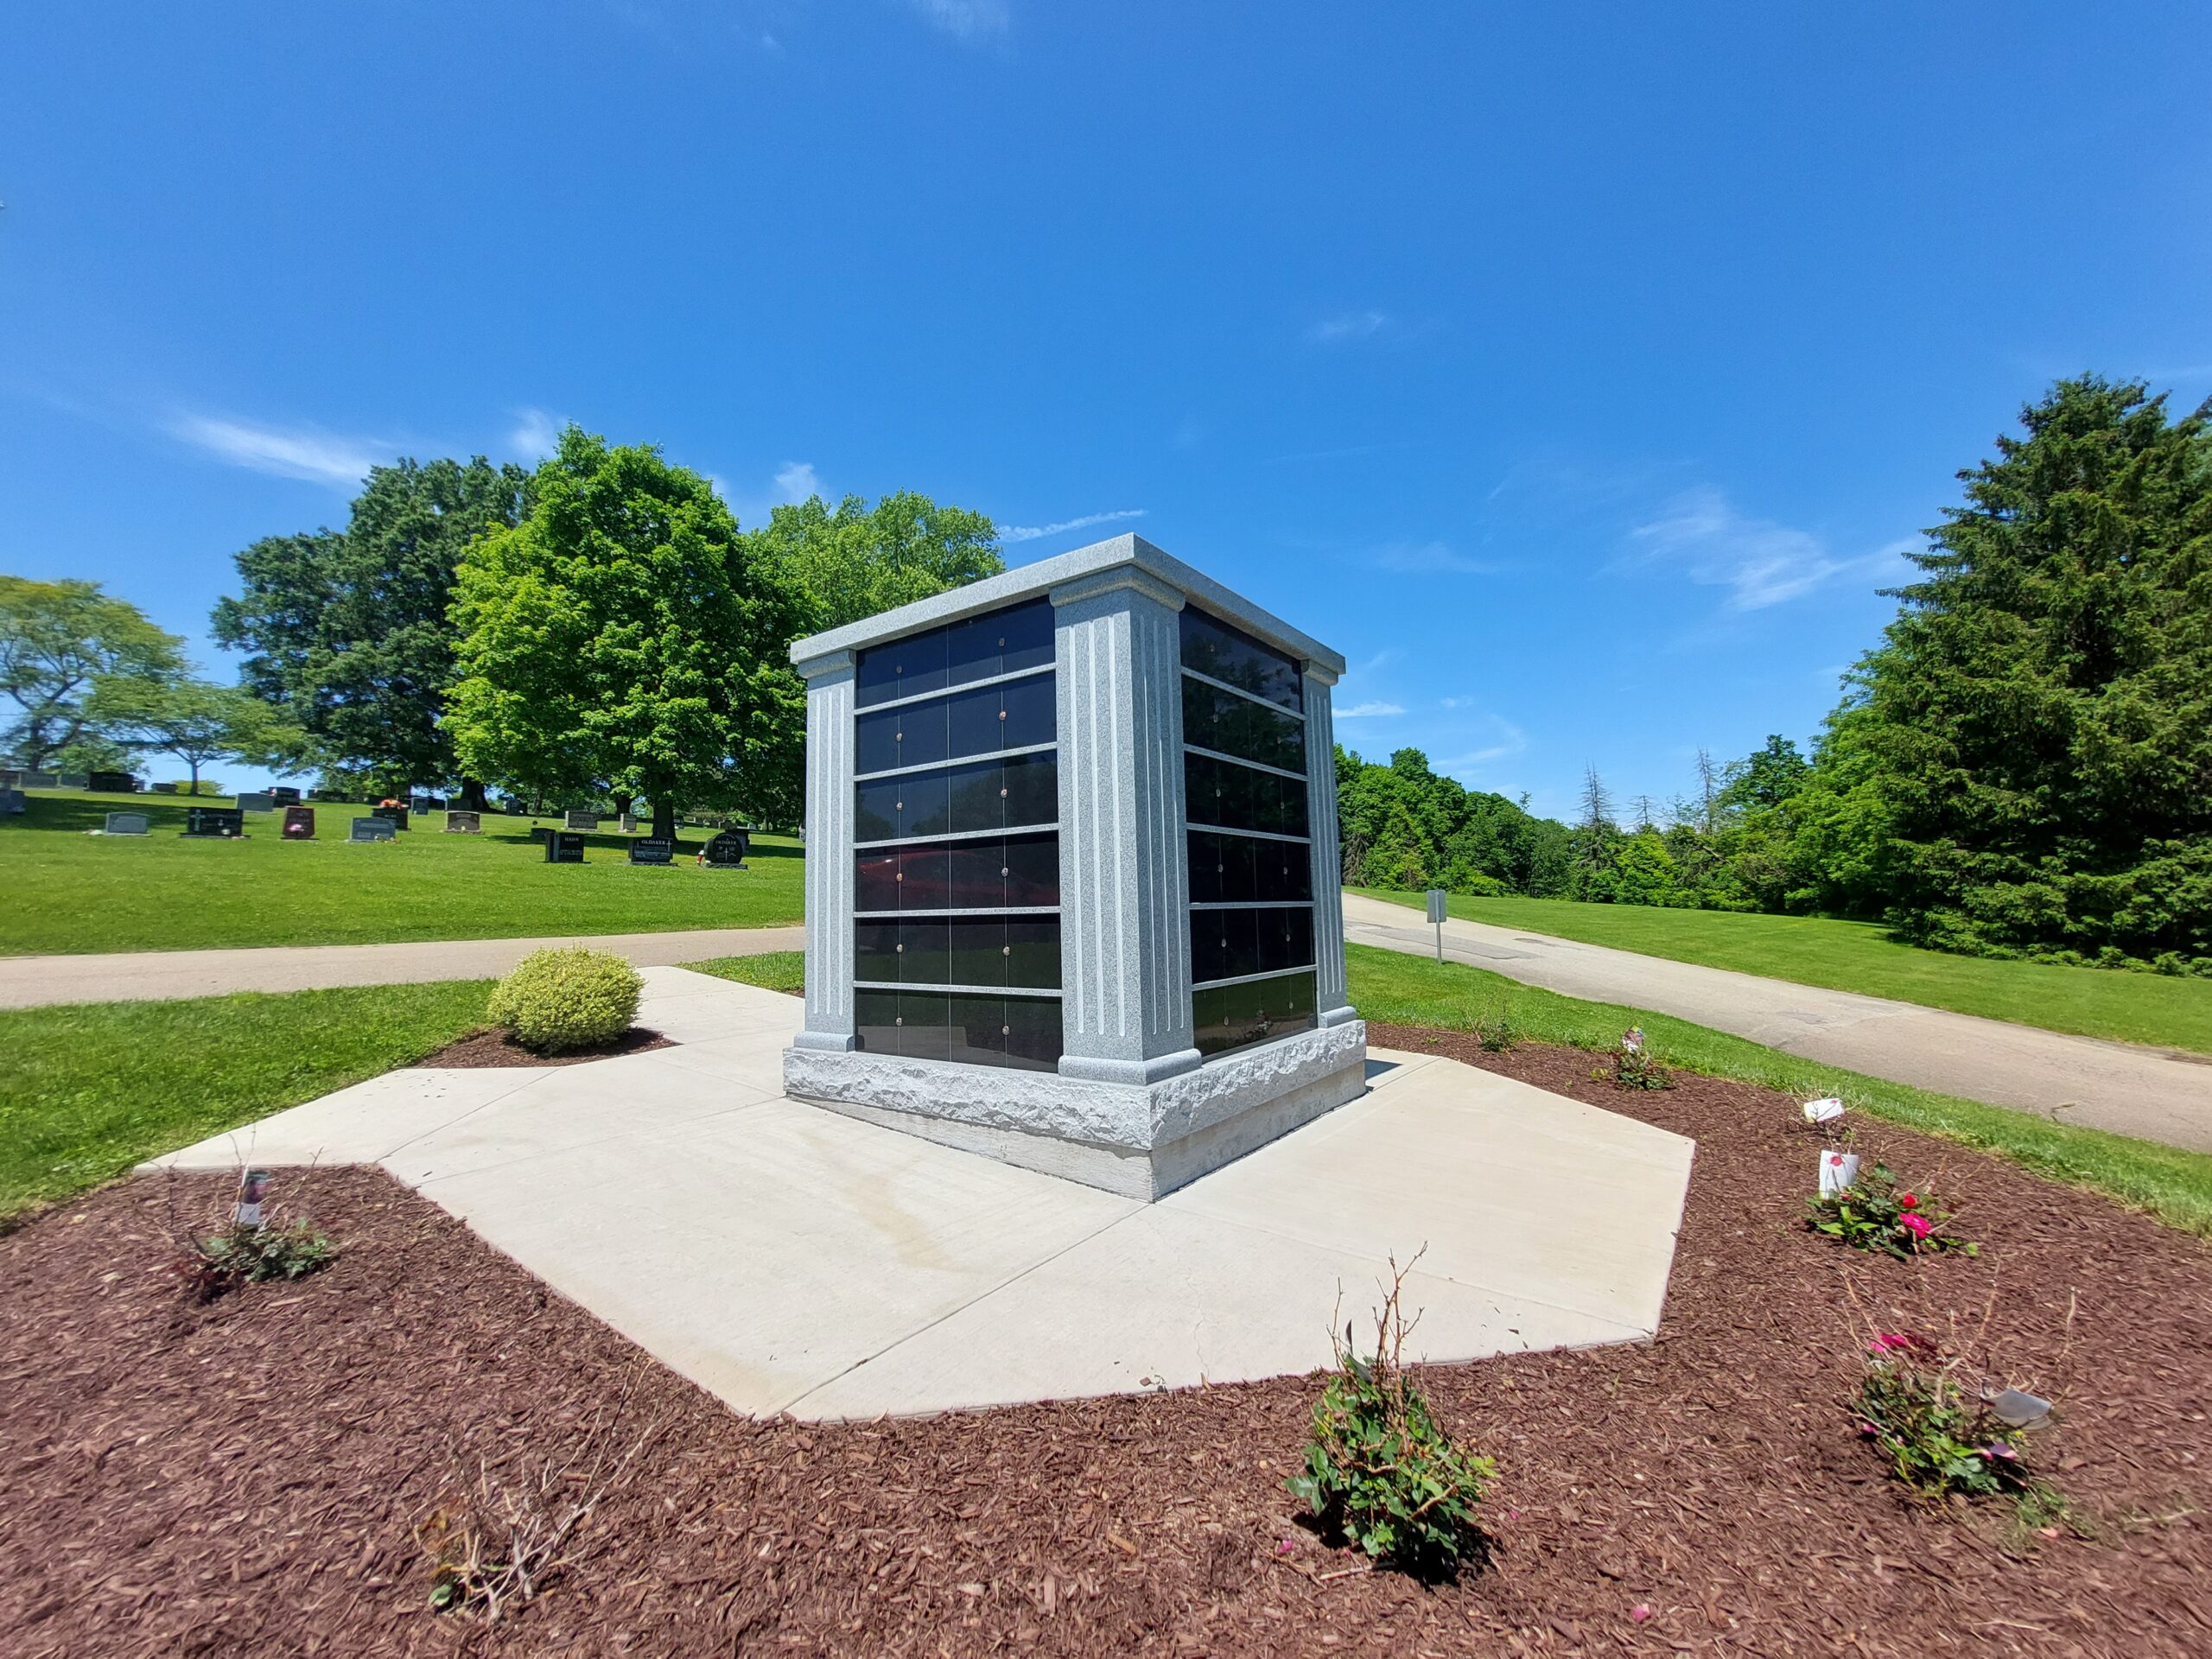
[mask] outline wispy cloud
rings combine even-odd
[[[533,463],[550,456],[558,447],[559,437],[568,423],[543,410],[530,406],[517,412],[516,423],[507,437],[507,448],[518,461]]]
[[[1630,531],[1630,561],[1638,564],[1663,564],[1681,569],[1694,583],[1726,588],[1726,609],[1739,613],[1759,610],[1792,600],[1847,575],[1870,576],[1896,569],[1899,556],[1916,543],[1906,537],[1861,556],[1837,556],[1816,534],[1738,512],[1716,487],[1701,486],[1676,496],[1656,518]]]
[[[1518,756],[1526,751],[1529,743],[1525,732],[1501,716],[1490,715],[1478,718],[1475,736],[1478,747],[1464,753],[1448,757],[1439,764],[1445,772],[1454,775],[1478,771],[1497,761]],[[1446,699],[1447,706],[1458,707],[1471,702],[1472,698]]]
[[[1008,0],[907,0],[911,9],[939,30],[963,41],[981,42],[1004,39],[1010,29],[1011,13]]]
[[[1141,518],[1146,515],[1144,508],[1097,512],[1067,520],[1039,526],[1001,526],[998,533],[1002,543],[1017,543],[1104,524]]]
[[[1394,321],[1390,315],[1376,308],[1342,314],[1315,321],[1305,331],[1308,342],[1324,345],[1343,344],[1370,339],[1390,328]]]
[[[359,484],[372,467],[390,460],[397,450],[376,441],[334,434],[312,427],[274,427],[195,414],[182,414],[167,423],[169,434],[232,465],[269,474],[348,487]]]
[[[1367,561],[1377,569],[1395,573],[1413,575],[1462,574],[1495,574],[1501,567],[1457,551],[1439,540],[1422,543],[1398,543],[1375,549],[1368,555]]]
[[[1402,715],[1407,712],[1404,707],[1399,704],[1384,701],[1369,700],[1343,709],[1334,711],[1335,717],[1341,719],[1380,718]]]
[[[779,500],[785,505],[799,505],[813,496],[823,493],[823,487],[815,467],[810,462],[785,461],[774,474],[774,482]]]

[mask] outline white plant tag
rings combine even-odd
[[[268,1171],[249,1170],[243,1175],[234,1215],[234,1222],[238,1226],[257,1228],[264,1224],[264,1201],[272,1178]]]
[[[1853,1186],[1860,1165],[1859,1155],[1831,1149],[1822,1149],[1819,1171],[1819,1194],[1822,1197],[1833,1197]]]
[[[1817,1125],[1834,1122],[1844,1114],[1844,1105],[1839,1097],[1824,1097],[1805,1103],[1802,1109],[1807,1122]]]

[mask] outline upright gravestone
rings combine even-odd
[[[445,816],[444,833],[476,835],[480,833],[480,814],[474,810],[449,810]]]
[[[268,792],[276,804],[282,806],[297,805],[302,803],[302,792],[296,786],[273,786]]]
[[[236,796],[236,806],[240,811],[253,812],[268,812],[274,810],[275,803],[273,796],[267,792],[248,792]]]
[[[92,784],[91,773],[87,772],[58,774],[56,783],[58,787],[69,790],[89,791]]]
[[[284,807],[281,834],[284,839],[314,840],[315,835],[315,812],[314,808],[294,804]]]
[[[440,804],[436,798],[423,794],[416,794],[412,797],[410,803],[411,810],[419,815],[426,815],[438,810]]]
[[[583,864],[585,839],[582,834],[556,830],[548,833],[545,843],[545,862]]]
[[[372,809],[372,816],[391,822],[397,831],[409,830],[410,810],[405,806],[381,804]]]
[[[574,831],[595,831],[599,826],[600,816],[594,811],[571,809],[565,814],[565,829]]]
[[[743,868],[745,857],[749,850],[749,841],[743,830],[726,830],[719,832],[707,842],[702,855],[702,863],[709,868]]]
[[[25,813],[27,810],[27,798],[23,791],[18,788],[10,787],[0,790],[0,814],[14,815]]]
[[[62,786],[60,778],[54,773],[29,770],[23,772],[22,786],[26,788],[51,789]]]
[[[188,809],[187,828],[181,833],[187,836],[203,838],[245,838],[244,815],[238,808],[226,808],[194,806]]]
[[[635,814],[631,812],[624,812],[620,817],[620,827],[621,833],[627,835],[635,834],[639,831],[639,821]]]
[[[643,837],[632,841],[627,844],[628,861],[633,865],[667,865],[671,863],[675,849],[673,839],[649,837]]]
[[[173,795],[177,792],[177,785],[173,782],[158,782],[149,785],[149,792]]]
[[[114,771],[95,771],[89,773],[91,791],[136,793],[139,786],[138,779],[133,773]]]
[[[111,836],[144,836],[149,834],[149,820],[147,814],[135,812],[113,812],[105,815],[104,833]]]
[[[354,842],[396,842],[397,825],[388,817],[378,814],[364,817],[358,817],[352,821],[350,840]]]
[[[23,786],[24,773],[21,768],[0,767],[0,788],[18,789]]]

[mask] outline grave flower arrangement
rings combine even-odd
[[[1870,1341],[1865,1376],[1853,1407],[1858,1432],[1882,1454],[1894,1478],[1923,1496],[1937,1498],[1955,1495],[1969,1499],[2004,1495],[2024,1497],[2042,1490],[2023,1452],[2018,1428],[2008,1426],[1998,1409],[2016,1395],[1999,1395],[1994,1405],[1965,1375],[1961,1359],[1945,1356],[1936,1343],[1914,1333],[1878,1333]]]
[[[1903,1260],[1921,1255],[1961,1251],[1970,1255],[1978,1255],[1978,1246],[1948,1230],[1950,1214],[1931,1195],[1900,1189],[1891,1171],[1878,1163],[1853,1177],[1851,1184],[1808,1200],[1808,1228],[1861,1250],[1879,1250]]]
[[[1613,1057],[1614,1067],[1611,1080],[1620,1089],[1654,1090],[1672,1088],[1671,1076],[1651,1058],[1645,1035],[1639,1026],[1624,1032]]]

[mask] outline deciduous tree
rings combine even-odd
[[[67,751],[83,748],[100,736],[86,705],[102,676],[127,675],[152,680],[185,672],[181,639],[154,626],[136,606],[105,594],[96,582],[69,580],[48,582],[0,575],[0,690],[15,706],[14,715],[0,740],[33,769],[46,770]]]

